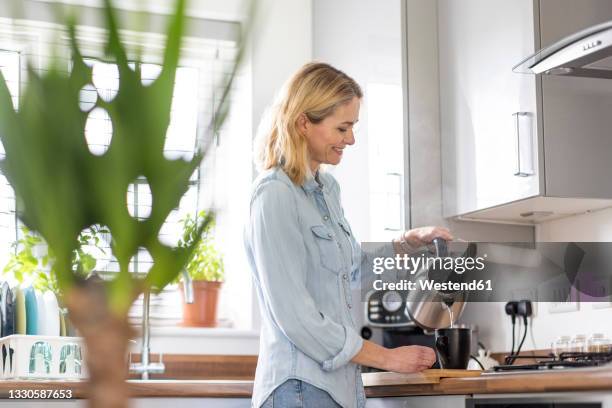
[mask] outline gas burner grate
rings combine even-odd
[[[492,369],[496,372],[508,371],[535,370],[560,369],[576,367],[590,367],[597,366],[612,362],[612,352],[563,352],[557,358],[553,355],[545,356],[530,356],[528,355],[515,357],[518,358],[542,358],[545,360],[539,360],[535,363],[527,364],[510,365],[506,364],[497,366]]]
[[[563,362],[583,362],[606,363],[612,361],[612,352],[564,352],[559,355],[559,360]]]

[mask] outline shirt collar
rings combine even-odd
[[[314,177],[311,173],[307,175],[302,187],[308,193],[312,192],[319,188],[324,189],[324,184],[321,182],[318,170]]]

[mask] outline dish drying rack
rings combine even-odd
[[[10,335],[0,339],[0,379],[23,380],[62,380],[69,381],[86,379],[88,375],[84,358],[85,352],[83,339],[79,337],[45,336],[33,335]]]

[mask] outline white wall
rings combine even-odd
[[[593,333],[603,333],[612,338],[612,327],[609,323],[612,318],[612,308],[599,309],[596,303],[585,303],[579,304],[579,310],[565,313],[549,313],[549,303],[538,303],[536,313],[531,324],[533,334],[528,334],[526,342],[526,349],[536,349],[549,348],[552,342],[561,335],[567,335],[584,334],[589,336]],[[536,240],[540,242],[560,242],[575,241],[594,242],[598,241],[607,242],[612,241],[612,209],[608,209],[597,212],[565,218],[540,224],[536,228]],[[478,323],[480,331],[480,335],[484,343],[494,351],[508,351],[511,346],[510,318],[504,314],[503,303],[491,304],[469,304],[462,320],[468,323]]]
[[[272,102],[274,98],[286,80],[301,66],[312,59],[312,0],[257,0],[259,21],[258,28],[253,34],[252,41],[253,112],[254,132],[264,111]]]

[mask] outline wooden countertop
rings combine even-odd
[[[251,398],[254,381],[229,380],[162,380],[156,379],[147,381],[139,380],[129,380],[129,386],[132,397],[202,397]],[[40,381],[0,381],[0,398],[9,398],[12,390],[14,394],[18,390],[70,390],[73,398],[87,398],[86,382],[71,382],[42,380]]]
[[[565,371],[557,370],[549,372],[517,373],[458,378],[441,378],[438,383],[428,384],[381,385],[366,387],[366,396],[371,397],[421,395],[460,395],[510,393],[533,393],[571,391],[612,390],[612,366],[592,368],[577,368]]]
[[[506,393],[539,393],[543,392],[612,390],[612,366],[594,368],[580,368],[564,371],[475,376],[460,378],[440,378],[438,383],[425,383],[417,381],[417,377],[405,376],[405,380],[397,382],[397,378],[393,378],[395,385],[366,385],[366,396],[372,397],[427,395],[460,395]],[[227,380],[152,380],[148,381],[130,380],[130,389],[133,397],[219,397],[250,398],[252,391],[253,381]],[[8,398],[10,390],[71,390],[74,397],[85,398],[86,384],[82,382],[32,381],[0,381],[0,398]],[[383,384],[391,378],[388,373],[369,373],[365,384]]]
[[[179,380],[156,380],[150,381],[134,380],[130,380],[130,389],[134,397],[166,397],[170,396],[181,397],[214,397],[251,398],[253,387],[253,381],[249,381],[231,380],[227,381],[219,380],[195,380],[191,381]]]

